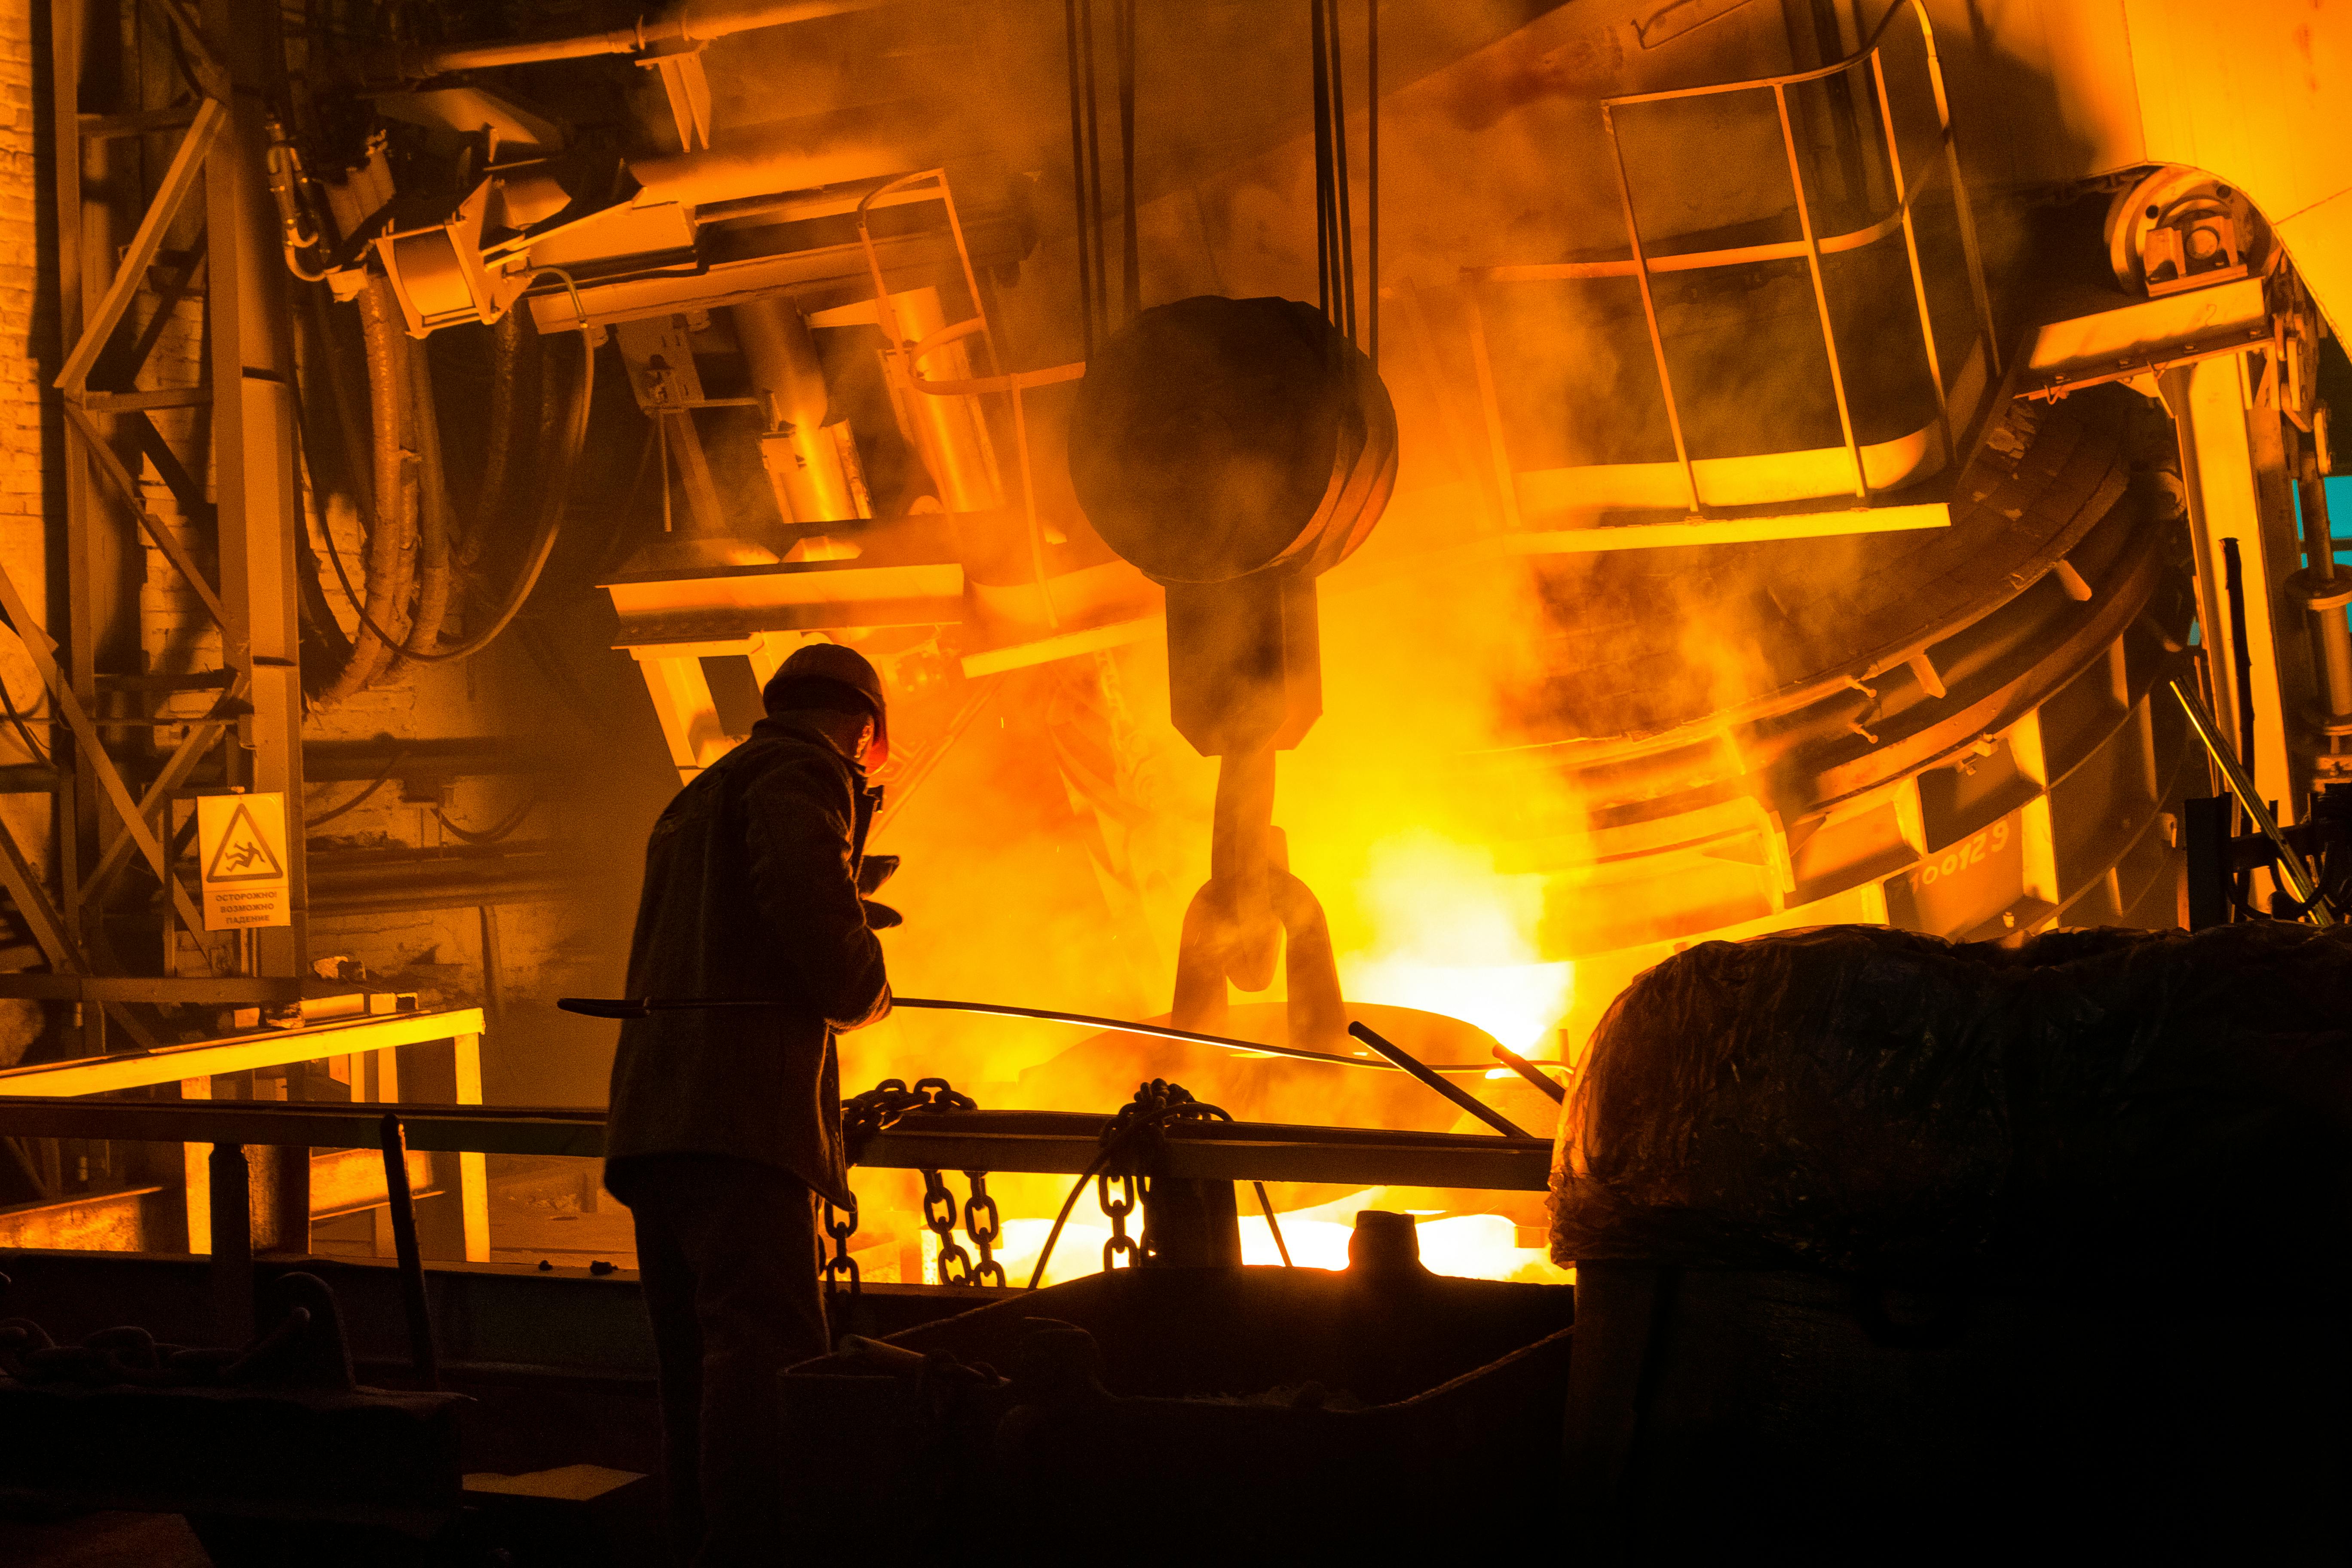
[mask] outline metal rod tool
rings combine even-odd
[[[1360,1022],[1350,1022],[1349,1033],[1449,1100],[1504,1135],[1517,1138],[1530,1138],[1535,1136],[1442,1078],[1433,1070]]]

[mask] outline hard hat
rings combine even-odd
[[[887,763],[888,752],[887,702],[882,678],[869,661],[852,648],[834,642],[805,644],[788,657],[762,689],[763,703],[771,713],[808,704],[821,694],[811,687],[831,688],[824,696],[850,695],[873,716],[876,730],[866,760],[867,767],[878,768]]]

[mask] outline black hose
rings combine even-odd
[[[1111,1157],[1111,1151],[1106,1149],[1078,1179],[1063,1204],[1040,1254],[1028,1288],[1031,1291],[1038,1289],[1053,1251],[1079,1195],[1103,1170]]]
[[[509,626],[536,586],[560,534],[571,485],[584,443],[593,388],[594,350],[573,279],[560,268],[543,268],[534,270],[557,274],[572,290],[575,310],[582,318],[582,376],[560,462],[544,492],[540,528],[524,569],[508,600],[486,629],[456,647],[427,651],[406,647],[403,639],[389,637],[367,615],[354,594],[330,531],[327,535],[331,561],[362,624],[388,643],[402,658],[426,663],[450,662],[476,656]]]
[[[394,776],[400,764],[410,753],[410,748],[402,748],[394,753],[383,771],[361,791],[341,805],[318,816],[305,817],[304,826],[306,832],[345,815],[365,802]]]
[[[1252,1184],[1259,1202],[1285,1268],[1294,1267],[1264,1182],[1255,1180]]]
[[[436,808],[435,816],[442,826],[463,841],[473,845],[487,845],[499,842],[510,836],[539,804],[539,796],[535,794],[526,799],[492,827],[483,830],[468,830],[453,822],[444,810]]]

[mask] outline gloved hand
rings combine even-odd
[[[879,889],[901,866],[901,857],[895,855],[867,855],[861,860],[857,879],[857,888],[860,895],[870,895]]]
[[[904,923],[904,917],[899,911],[890,906],[868,900],[860,900],[868,929],[877,931],[896,927]]]

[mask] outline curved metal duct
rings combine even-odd
[[[2183,536],[2157,485],[2133,483],[2129,425],[2137,400],[2118,389],[2031,415],[2016,408],[1966,474],[1948,530],[1818,541],[1599,555],[1538,568],[1538,584],[1555,605],[1546,660],[1558,674],[1527,695],[1520,719],[1536,742],[1493,763],[1479,785],[1494,798],[1575,803],[1526,812],[1505,845],[1510,868],[1552,874],[1547,947],[1626,975],[1694,939],[1843,921],[1884,921],[1959,939],[1995,938],[2055,924],[2175,924],[2179,863],[2160,824],[2182,794],[2205,792],[2201,753],[2159,679],[2183,671],[2193,610]]]

